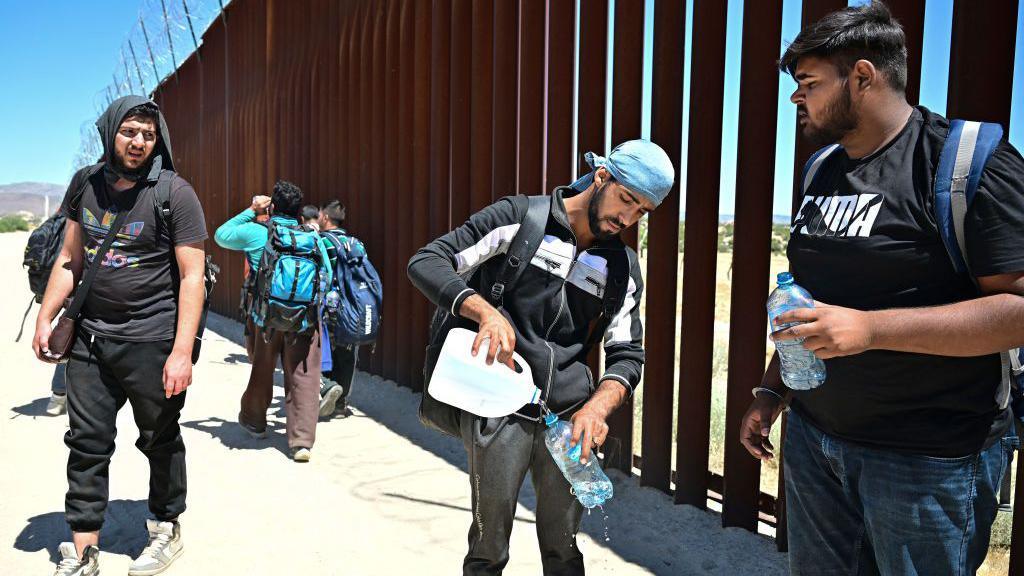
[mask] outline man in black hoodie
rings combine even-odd
[[[192,187],[174,172],[170,136],[158,105],[142,97],[128,96],[114,101],[96,123],[104,148],[103,160],[74,174],[61,207],[67,218],[63,247],[55,263],[38,316],[33,346],[39,360],[52,361],[47,345],[53,320],[89,266],[100,266],[83,306],[67,371],[69,429],[64,440],[70,450],[67,471],[66,517],[73,534],[73,543],[63,543],[57,575],[86,576],[98,573],[98,542],[108,498],[108,468],[115,445],[117,411],[129,400],[141,435],[136,444],[150,462],[149,508],[155,519],[147,520],[149,544],[128,571],[132,576],[162,573],[182,551],[178,516],[184,511],[186,490],[185,449],[177,421],[191,380],[193,348],[204,298],[204,242],[207,236],[202,208]],[[119,212],[128,211],[107,254],[96,254]],[[157,200],[159,189],[169,193],[167,206]]]

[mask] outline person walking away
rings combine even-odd
[[[351,393],[355,369],[358,357],[359,347],[355,345],[334,342],[334,335],[325,330],[329,346],[325,347],[324,356],[330,360],[331,369],[324,372],[321,381],[319,417],[327,417],[338,412],[346,416],[352,414],[348,408],[348,399]],[[357,249],[365,251],[360,242],[345,231],[342,227],[346,214],[345,206],[338,200],[333,200],[321,209],[320,228],[324,236],[330,235],[334,241],[327,242],[327,250],[333,270],[338,270],[338,246],[353,243],[358,243]]]
[[[251,206],[220,226],[215,233],[215,241],[223,248],[245,252],[250,271],[246,284],[251,291],[248,298],[246,348],[252,363],[248,385],[240,400],[239,424],[252,438],[263,439],[267,433],[267,411],[272,401],[274,372],[280,360],[284,376],[287,443],[292,459],[297,462],[309,462],[314,443],[319,405],[321,366],[320,334],[314,321],[304,332],[279,331],[258,325],[256,316],[268,311],[258,301],[258,276],[265,272],[267,278],[276,273],[275,269],[261,270],[264,254],[274,228],[302,233],[305,229],[299,223],[303,194],[299,187],[282,179],[276,183],[271,196],[255,196]],[[258,222],[257,218],[265,213],[271,216],[268,222]],[[321,240],[317,237],[318,250],[322,248]]]

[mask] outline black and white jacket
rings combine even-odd
[[[525,358],[548,407],[559,414],[571,413],[594,394],[598,382],[609,379],[618,382],[631,394],[639,384],[644,361],[643,332],[639,312],[643,282],[636,253],[617,238],[599,243],[587,250],[578,253],[575,237],[569,225],[563,199],[576,193],[572,188],[558,188],[551,196],[551,207],[543,241],[531,263],[514,286],[503,295],[503,307],[515,330],[517,340],[516,351]],[[479,291],[489,290],[523,218],[510,198],[504,198],[471,216],[466,223],[419,250],[409,262],[408,275],[413,284],[438,307],[455,315],[464,300]],[[586,362],[585,345],[592,325],[600,315],[609,259],[629,258],[629,281],[624,303],[611,322],[604,336],[606,367],[604,374],[596,382]],[[535,407],[528,406],[518,414],[530,418],[540,417]],[[475,323],[463,319],[462,325],[476,330]]]

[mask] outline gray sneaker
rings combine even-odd
[[[84,549],[82,559],[79,558],[75,546],[72,542],[64,542],[59,545],[59,551],[61,559],[53,576],[100,576],[98,557],[99,551],[96,546],[88,546]]]
[[[66,394],[59,394],[53,393],[46,407],[46,413],[52,416],[59,416],[66,413],[66,404],[67,398]]]
[[[147,519],[147,527],[149,534],[149,543],[139,556],[129,568],[128,576],[152,576],[163,572],[183,553],[183,545],[181,541],[180,524],[176,522],[161,522],[151,519]]]
[[[319,418],[331,416],[335,411],[338,400],[342,397],[343,390],[340,385],[332,383],[333,384],[323,389],[319,405]]]

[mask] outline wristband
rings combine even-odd
[[[788,406],[785,397],[774,390],[764,387],[756,387],[752,389],[752,394],[756,399],[758,393],[765,392],[774,396],[780,400],[783,404]]]

